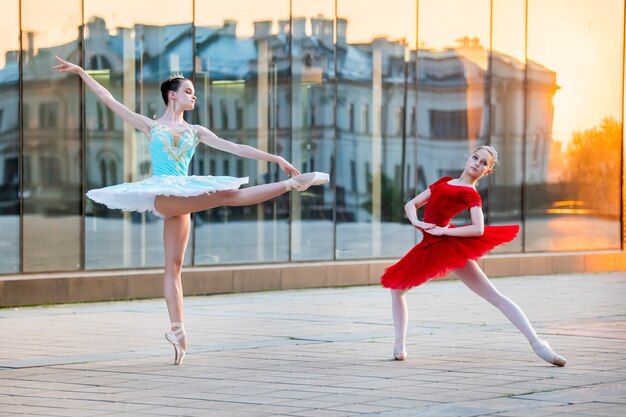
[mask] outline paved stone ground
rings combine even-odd
[[[626,272],[613,273],[503,278],[493,280],[497,287],[520,304],[543,337],[569,360],[565,368],[552,367],[535,356],[523,337],[500,313],[456,281],[431,282],[410,293],[409,360],[402,362],[392,360],[393,332],[387,291],[375,286],[193,297],[186,298],[186,324],[190,346],[184,365],[173,366],[173,351],[162,335],[168,324],[164,300],[81,304],[0,310],[0,320],[3,342],[0,346],[0,416],[225,416],[229,417],[274,416],[329,417],[352,416],[626,416]]]

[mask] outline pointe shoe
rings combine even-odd
[[[540,357],[547,362],[557,366],[562,367],[566,365],[566,359],[553,351],[548,343],[542,340],[539,340],[531,344],[531,345],[535,353]]]
[[[166,331],[165,336],[166,340],[170,342],[174,347],[175,353],[175,357],[174,364],[179,366],[182,362],[185,356],[185,349],[182,348],[181,342],[186,336],[184,327],[182,323],[178,322],[173,322],[175,323],[171,323],[171,327],[176,328],[174,331]]]
[[[285,181],[286,186],[288,190],[296,189],[298,191],[304,191],[311,186],[316,185],[321,185],[325,184],[329,182],[329,175],[325,173],[319,172],[311,172],[313,173],[302,174],[295,177],[289,179]],[[313,174],[311,178],[307,182],[302,183],[295,179],[308,174]]]
[[[408,355],[403,343],[396,343],[394,347],[394,356],[395,360],[401,361],[405,360],[408,356]]]

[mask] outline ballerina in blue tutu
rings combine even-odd
[[[164,243],[165,259],[164,292],[171,324],[165,336],[175,349],[175,364],[181,364],[187,348],[185,331],[183,323],[183,297],[181,273],[190,227],[190,213],[222,206],[239,206],[252,205],[266,201],[294,189],[302,192],[312,185],[321,185],[329,182],[328,174],[316,172],[302,174],[282,157],[264,152],[250,146],[238,144],[222,139],[203,126],[188,124],[183,118],[183,112],[194,108],[196,98],[193,83],[181,75],[172,77],[162,83],[161,92],[166,108],[160,118],[154,120],[132,111],[116,100],[110,93],[79,66],[55,57],[59,64],[52,68],[64,73],[73,73],[79,75],[86,85],[104,104],[125,121],[149,137],[153,172],[151,177],[141,181],[116,185],[88,191],[87,197],[110,208],[141,212],[150,211],[164,219]],[[188,168],[196,146],[200,142],[220,150],[251,159],[277,163],[283,172],[292,178],[282,181],[239,189],[249,179],[224,176],[188,176]]]

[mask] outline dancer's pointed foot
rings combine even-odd
[[[394,358],[399,361],[401,361],[405,360],[408,356],[405,346],[404,342],[396,342],[394,348]]]
[[[553,351],[548,343],[542,340],[538,340],[531,344],[534,351],[537,355],[547,362],[557,366],[563,367],[566,363],[566,359]]]
[[[329,175],[325,173],[319,172],[310,172],[312,173],[307,173],[296,176],[284,181],[287,191],[294,189],[298,191],[304,191],[311,186],[316,185],[321,185],[325,184],[329,182]]]
[[[181,322],[172,322],[171,325],[171,331],[166,332],[165,335],[166,340],[173,344],[175,352],[174,364],[178,365],[182,364],[186,351],[186,336],[184,326]]]

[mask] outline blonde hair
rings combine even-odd
[[[492,157],[492,160],[491,167],[495,166],[498,162],[498,154],[496,150],[491,146],[485,145],[481,145],[476,148],[472,153],[472,154],[478,151],[479,150],[484,150],[488,152]]]

